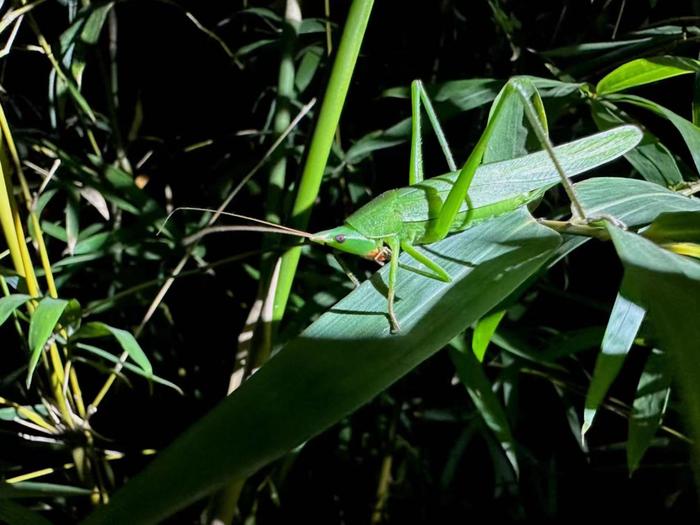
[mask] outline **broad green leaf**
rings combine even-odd
[[[40,514],[23,506],[6,499],[0,499],[0,522],[10,525],[51,525],[51,522]]]
[[[582,438],[590,428],[598,408],[603,401],[611,385],[617,376],[632,345],[645,316],[645,310],[624,296],[623,292],[619,292],[615,301],[602,342],[601,351],[596,361],[595,367],[587,393],[585,403],[583,423],[581,432]]]
[[[73,496],[90,496],[91,490],[85,488],[66,485],[36,482],[22,482],[20,483],[0,483],[0,499],[14,499],[44,497]]]
[[[495,435],[515,474],[518,475],[519,470],[515,447],[515,442],[502,404],[493,392],[491,383],[482,369],[482,365],[471,351],[465,348],[461,341],[459,345],[453,345],[449,352],[459,378],[487,426]]]
[[[627,464],[631,475],[638,467],[642,458],[649,447],[661,424],[667,407],[670,394],[671,375],[668,369],[666,355],[654,350],[649,357],[639,380],[631,414],[628,421]]]
[[[32,377],[36,366],[40,358],[45,345],[53,333],[60,318],[69,301],[47,297],[40,301],[36,309],[31,316],[28,339],[29,341],[30,357],[26,382],[28,387],[30,386]]]
[[[453,278],[451,283],[438,282],[401,268],[398,274],[396,313],[403,328],[399,334],[391,335],[386,314],[386,283],[388,268],[384,268],[333,307],[299,336],[291,341],[250,379],[181,437],[115,495],[109,505],[97,511],[86,524],[156,522],[229,481],[245,477],[326,428],[368,401],[445,345],[468,326],[493,308],[539,268],[560,241],[559,235],[537,224],[523,209],[480,224],[421,250],[438,261]],[[403,254],[400,260],[409,266],[413,263]]]
[[[488,346],[498,326],[506,313],[506,310],[499,310],[488,315],[478,320],[474,329],[472,340],[472,350],[479,362],[482,362]]]
[[[109,336],[113,336],[117,341],[121,347],[140,367],[147,376],[151,377],[153,372],[151,363],[132,334],[125,330],[113,327],[101,322],[91,322],[82,326],[80,330],[73,335],[72,340],[88,339]]]
[[[631,104],[648,110],[670,121],[676,128],[684,139],[693,159],[697,171],[700,173],[700,128],[691,122],[670,110],[654,102],[644,98],[633,95],[622,94],[610,95],[612,100]]]
[[[15,310],[27,302],[32,297],[24,294],[14,294],[0,298],[0,326],[12,315]]]
[[[700,391],[697,387],[700,382],[700,361],[697,356],[698,344],[700,340],[700,323],[688,321],[688,316],[700,311],[700,264],[694,260],[667,251],[650,241],[636,234],[624,231],[611,225],[607,226],[617,252],[625,268],[623,287],[630,298],[647,309],[650,321],[658,338],[660,348],[669,354],[682,399],[684,415],[695,441],[694,449],[696,481],[700,481],[697,459],[700,452]]]
[[[700,61],[683,57],[667,56],[643,58],[630,61],[620,66],[608,74],[597,83],[596,92],[601,95],[622,91],[630,88],[663,80],[685,74],[696,73],[700,71]]]

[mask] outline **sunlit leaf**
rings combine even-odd
[[[676,76],[700,72],[700,62],[689,58],[672,56],[655,57],[635,59],[620,66],[608,74],[597,83],[596,90],[601,95],[625,90],[634,87],[667,79]]]

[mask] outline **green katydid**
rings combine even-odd
[[[489,121],[477,144],[461,170],[457,170],[446,140],[426,92],[419,80],[412,83],[412,129],[409,186],[383,193],[347,217],[342,225],[313,234],[307,233],[236,214],[227,214],[267,225],[254,227],[214,227],[201,232],[192,238],[214,231],[248,229],[298,235],[341,251],[390,265],[387,299],[390,330],[396,333],[400,328],[394,310],[398,256],[401,249],[429,270],[421,274],[446,282],[451,281],[448,273],[435,262],[417,250],[415,246],[433,243],[449,235],[538,200],[546,190],[562,182],[572,202],[575,221],[587,220],[568,178],[579,174],[616,159],[635,147],[641,139],[643,133],[635,126],[625,125],[555,147],[549,141],[543,106],[539,94],[530,81],[523,78],[514,78],[507,83],[493,104]],[[487,164],[480,164],[506,101],[517,97],[544,150],[514,159]],[[421,102],[424,107],[450,167],[449,173],[423,181],[421,143]]]

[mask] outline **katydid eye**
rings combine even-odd
[[[335,241],[339,243],[343,243],[344,242],[346,238],[345,235],[340,234],[335,236]]]

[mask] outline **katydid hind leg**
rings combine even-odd
[[[523,105],[525,114],[539,141],[543,148],[548,154],[555,168],[561,179],[562,184],[571,202],[574,213],[574,219],[585,220],[587,216],[583,207],[577,195],[573,184],[567,176],[556,155],[555,151],[548,134],[547,123],[541,98],[534,84],[529,80],[522,78],[514,78],[509,83],[521,100]]]
[[[436,136],[446,160],[450,171],[456,171],[457,169],[454,159],[443,130],[440,124],[433,106],[423,84],[420,80],[414,80],[411,85],[412,119],[411,150],[409,177],[409,186],[424,180],[422,146],[422,118],[421,105],[425,112]]]

